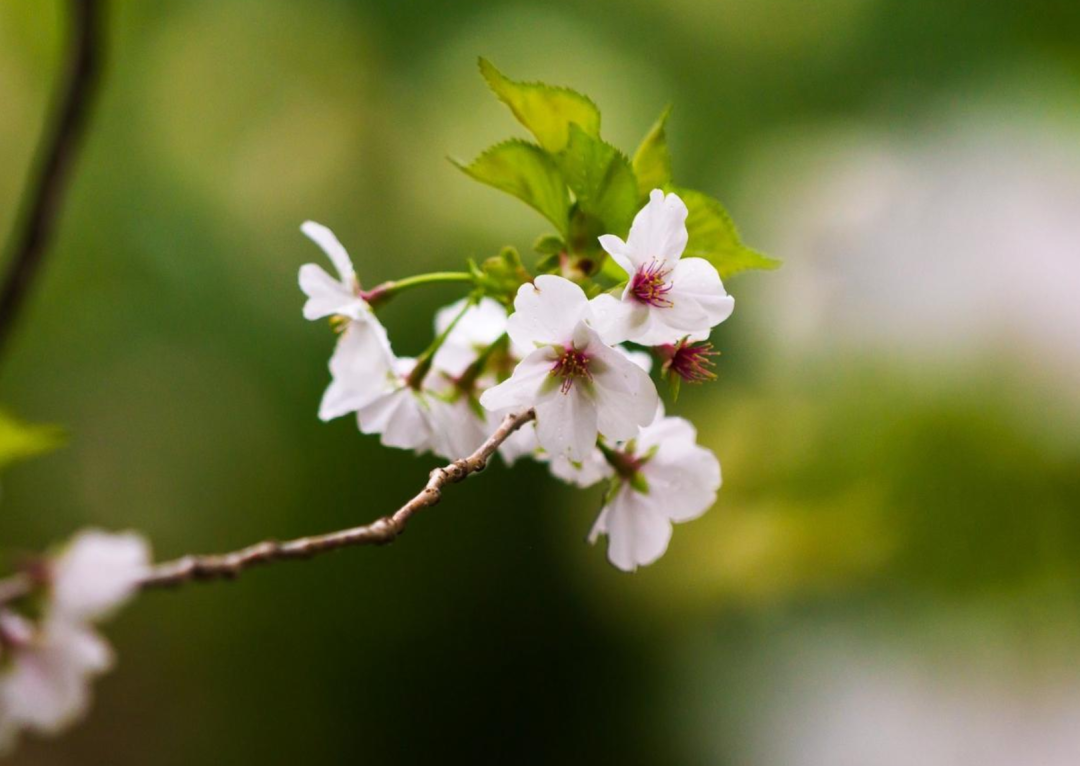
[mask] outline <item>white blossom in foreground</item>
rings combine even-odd
[[[562,481],[585,489],[613,476],[614,470],[600,449],[595,446],[582,461],[572,461],[563,455],[549,459],[549,469],[554,476]],[[648,374],[652,367],[652,358],[648,353],[626,349],[617,345],[616,350]]]
[[[672,532],[672,523],[692,520],[706,512],[714,504],[721,481],[721,471],[716,455],[697,444],[695,429],[686,419],[675,417],[665,417],[661,410],[652,424],[642,429],[637,438],[615,454],[619,475],[617,488],[602,510],[589,536],[590,542],[595,543],[601,534],[608,535],[608,558],[619,570],[630,571],[655,561],[666,551]]]
[[[600,331],[609,342],[630,341],[651,346],[677,342],[688,335],[697,338],[706,337],[710,329],[729,317],[734,309],[734,299],[726,293],[716,268],[703,258],[680,258],[689,239],[685,222],[688,214],[686,206],[676,194],[665,195],[658,189],[651,191],[649,203],[636,215],[626,243],[613,234],[599,237],[602,246],[629,277],[620,298],[604,293],[593,300]]]
[[[338,273],[337,279],[328,274],[322,267],[312,263],[301,266],[299,273],[299,285],[308,298],[303,309],[304,317],[310,320],[337,315],[360,320],[373,316],[369,304],[360,296],[360,286],[352,263],[347,251],[330,229],[313,221],[308,221],[301,225],[301,231],[319,246],[329,258]]]
[[[651,420],[657,404],[657,392],[649,376],[603,340],[590,324],[593,318],[588,298],[577,284],[558,276],[544,275],[520,287],[508,325],[509,338],[522,347],[533,349],[516,367],[510,378],[485,392],[480,399],[482,406],[493,411],[524,407],[536,408],[538,444],[553,457],[562,456],[581,462],[594,447],[598,433],[615,442],[630,439]]]
[[[132,533],[113,534],[92,530],[80,533],[58,556],[34,571],[43,602],[36,620],[8,605],[0,609],[0,750],[12,747],[21,729],[47,734],[57,732],[80,718],[89,706],[89,682],[112,667],[113,658],[110,648],[91,626],[91,622],[105,618],[132,596],[150,565],[150,550],[144,539]]]

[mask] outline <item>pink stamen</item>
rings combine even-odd
[[[698,383],[716,379],[716,374],[710,369],[716,366],[711,357],[718,356],[720,352],[714,350],[712,344],[708,342],[690,342],[687,338],[674,345],[667,345],[660,347],[660,353],[666,358],[663,364],[663,372],[676,374],[684,380],[691,383]]]
[[[563,394],[568,394],[576,378],[580,377],[591,381],[592,377],[589,367],[589,357],[582,352],[578,351],[571,346],[565,350],[552,368],[550,374],[554,377],[563,377],[560,389]]]
[[[631,282],[631,292],[638,302],[661,308],[670,308],[674,303],[666,297],[672,288],[671,284],[665,280],[671,270],[664,267],[663,263],[654,259],[645,266],[638,269]]]

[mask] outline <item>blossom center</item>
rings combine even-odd
[[[631,292],[635,299],[644,304],[656,307],[665,308],[673,306],[673,302],[666,296],[673,287],[666,279],[671,270],[665,267],[664,263],[653,259],[646,265],[640,267],[635,274],[631,283]]]
[[[568,394],[575,380],[581,378],[591,381],[592,377],[589,367],[590,359],[586,354],[570,346],[565,349],[553,366],[550,372],[552,377],[562,377],[560,389],[563,394]]]
[[[714,350],[712,344],[708,342],[691,342],[686,337],[677,344],[661,346],[661,352],[666,358],[663,364],[663,372],[670,372],[691,383],[699,383],[716,379],[716,374],[711,370],[716,366],[712,357],[718,356],[720,352]]]

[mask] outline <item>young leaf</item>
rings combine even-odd
[[[564,236],[567,232],[570,202],[566,186],[551,157],[539,147],[525,141],[515,139],[498,144],[490,148],[468,165],[452,160],[457,166],[472,178],[506,192],[520,199],[546,217]]]
[[[525,269],[516,248],[507,246],[498,255],[487,258],[478,266],[474,265],[472,270],[478,285],[485,295],[495,299],[507,305],[511,305],[520,285],[532,280],[531,276]]]
[[[541,146],[550,153],[557,153],[567,145],[569,125],[576,124],[589,135],[598,136],[600,127],[600,113],[595,104],[587,97],[568,88],[548,86],[542,83],[515,82],[507,78],[486,59],[480,57],[479,64],[481,73],[494,93],[509,107],[517,119],[534,135]]]
[[[554,158],[567,184],[574,193],[580,210],[600,223],[601,233],[611,233],[624,237],[639,206],[637,181],[626,157],[614,147],[598,138],[588,134],[576,125],[570,125],[567,146]]]
[[[722,278],[750,269],[772,270],[779,267],[780,261],[768,257],[744,246],[741,242],[736,227],[720,202],[700,192],[683,189],[671,189],[680,196],[687,206],[689,212],[686,223],[689,239],[683,257],[698,257],[706,259],[714,265]]]
[[[654,188],[662,188],[672,182],[671,158],[666,137],[666,122],[670,114],[671,106],[667,106],[643,140],[633,156],[632,167],[637,180],[639,194],[644,199]]]
[[[31,424],[26,423],[0,410],[0,468],[4,468],[12,463],[51,451],[64,444],[65,438],[63,430],[56,426]]]
[[[547,256],[551,255],[555,255],[563,251],[566,247],[564,240],[558,236],[550,234],[546,234],[538,238],[533,245],[533,250],[538,254]]]

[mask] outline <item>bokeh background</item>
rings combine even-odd
[[[570,84],[600,103],[606,138],[630,151],[668,102],[676,181],[724,199],[752,245],[786,261],[781,271],[731,278],[739,310],[713,334],[722,356],[718,383],[684,391],[675,410],[693,419],[722,462],[726,483],[712,512],[677,531],[665,558],[631,576],[617,572],[585,541],[600,495],[558,485],[538,464],[495,470],[454,490],[396,544],[253,572],[238,582],[144,595],[108,628],[120,665],[98,684],[90,718],[59,740],[27,739],[13,764],[516,763],[716,764],[737,766],[1076,765],[1080,756],[1080,4],[1066,0],[670,0],[504,2],[500,0],[187,0],[153,3],[114,1],[108,17],[108,74],[55,246],[2,369],[0,402],[23,418],[65,426],[68,446],[5,472],[0,517],[3,546],[33,551],[86,525],[144,530],[164,557],[337,528],[374,518],[413,493],[432,462],[381,448],[346,419],[323,425],[315,417],[333,338],[325,325],[301,320],[297,266],[322,257],[297,229],[309,217],[334,227],[369,283],[529,245],[546,225],[525,206],[466,179],[445,157],[467,158],[519,129],[476,74],[475,57],[485,54],[512,77]],[[0,5],[0,230],[9,231],[58,72],[65,8],[59,0],[7,0]],[[390,304],[385,315],[397,349],[415,353],[428,343],[432,311],[458,295],[436,287]]]

